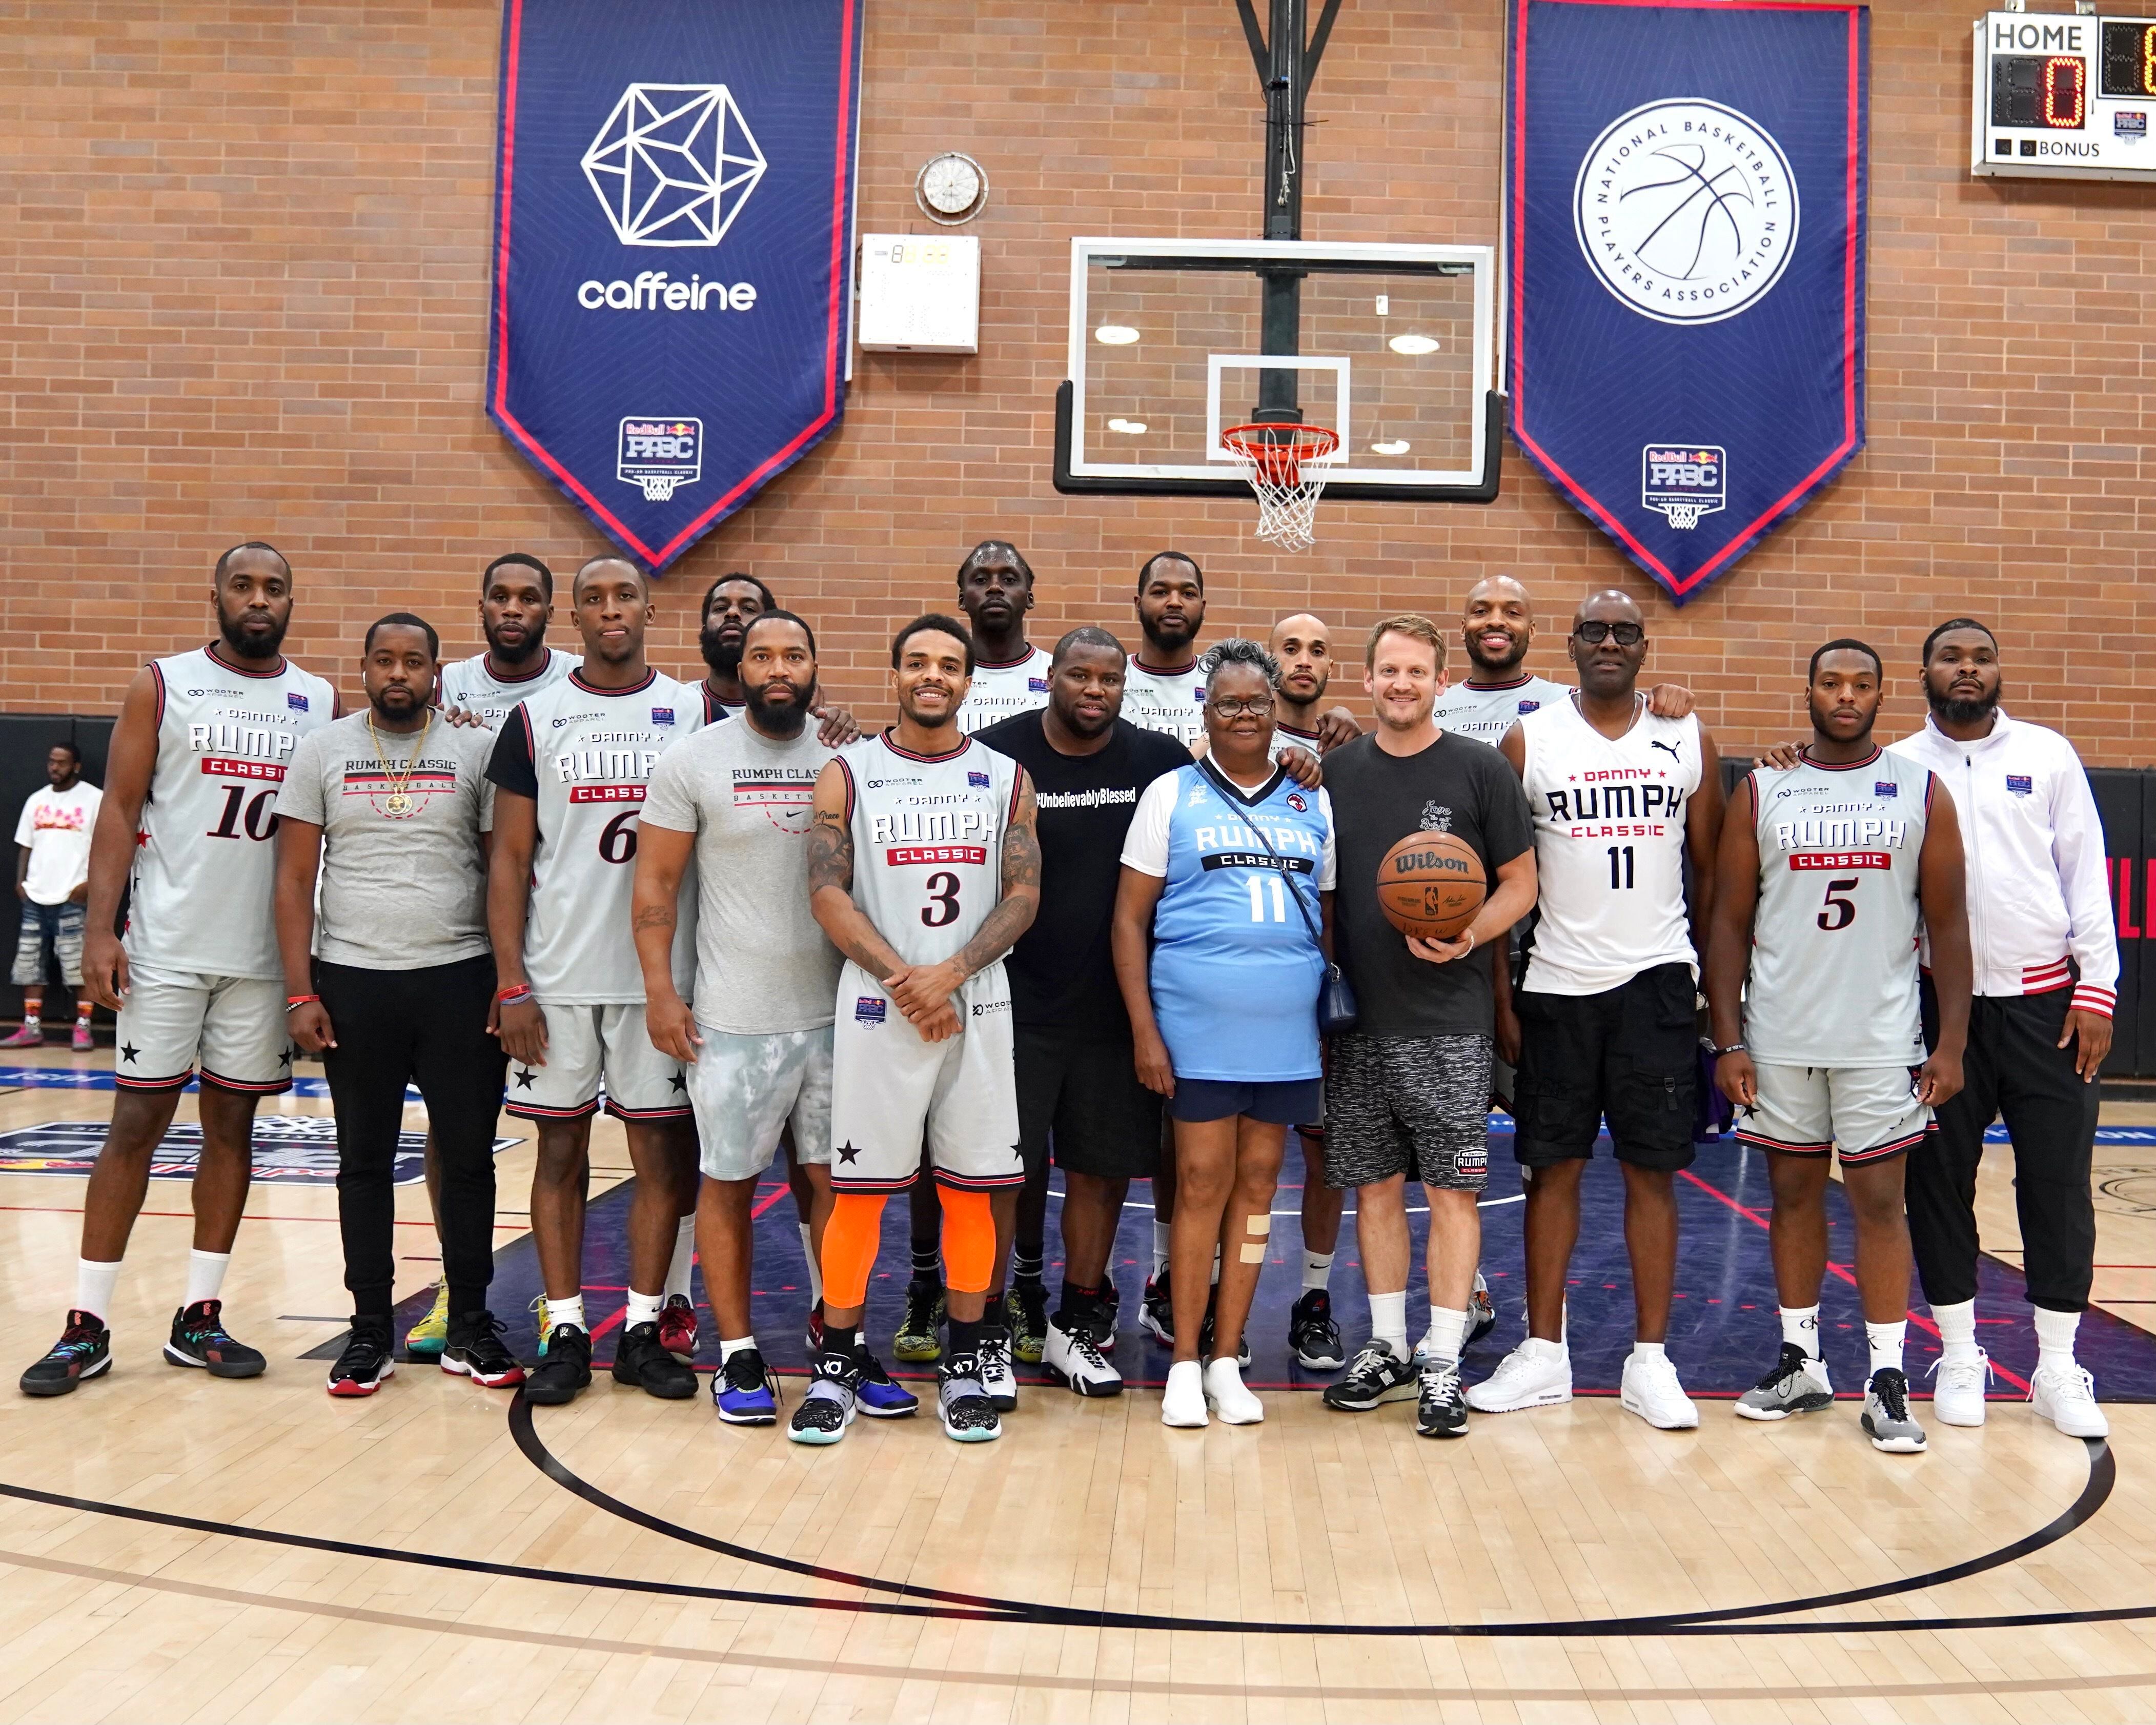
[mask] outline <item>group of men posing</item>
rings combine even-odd
[[[719,1330],[721,1418],[769,1425],[778,1393],[749,1323],[752,1210],[783,1145],[801,1213],[813,1377],[788,1435],[811,1444],[841,1438],[855,1415],[910,1414],[918,1399],[868,1349],[860,1328],[884,1207],[907,1190],[914,1262],[896,1345],[901,1358],[937,1360],[944,1430],[979,1440],[1016,1404],[1015,1358],[1086,1395],[1116,1394],[1118,1296],[1109,1261],[1130,1182],[1151,1181],[1155,1238],[1141,1322],[1174,1339],[1168,1264],[1177,1196],[1158,1079],[1137,1056],[1111,949],[1148,786],[1189,772],[1207,731],[1204,576],[1191,557],[1162,552],[1138,576],[1137,655],[1097,627],[1074,629],[1050,653],[1027,640],[1034,576],[1007,542],[977,546],[957,574],[963,619],[930,613],[899,630],[891,650],[896,723],[865,737],[820,701],[814,630],[758,579],[730,575],[704,596],[698,684],[654,670],[644,659],[649,585],[634,565],[596,557],[568,594],[582,661],[553,651],[553,575],[514,553],[488,569],[480,608],[487,649],[445,666],[434,628],[408,613],[377,622],[362,644],[367,708],[341,717],[331,687],[282,656],[292,572],[259,542],[219,558],[218,639],[154,663],[131,686],[92,839],[84,971],[95,997],[118,1010],[117,1096],[90,1189],[74,1304],[60,1340],[21,1379],[33,1395],[70,1391],[111,1359],[106,1315],[151,1155],[182,1088],[199,1076],[203,1146],[187,1285],[163,1353],[173,1364],[251,1377],[264,1369],[224,1327],[219,1294],[247,1189],[254,1103],[288,1087],[295,1050],[323,1059],[337,1117],[346,1278],[355,1320],[327,1387],[370,1394],[394,1370],[391,1183],[407,1086],[425,1097],[443,1284],[407,1344],[486,1385],[570,1400],[592,1378],[581,1286],[589,1120],[602,1103],[624,1122],[637,1182],[616,1379],[667,1399],[695,1394],[695,1260]],[[1594,594],[1567,636],[1577,688],[1522,670],[1534,620],[1510,577],[1469,593],[1456,635],[1415,615],[1369,633],[1363,681],[1377,721],[1321,706],[1336,670],[1329,629],[1306,614],[1231,656],[1270,692],[1242,694],[1235,716],[1270,720],[1272,784],[1238,793],[1256,809],[1276,787],[1324,796],[1324,940],[1358,997],[1353,1027],[1331,1036],[1323,1119],[1301,1124],[1302,1286],[1290,1318],[1305,1368],[1347,1368],[1324,1394],[1347,1412],[1416,1400],[1418,1430],[1466,1430],[1468,1410],[1508,1412],[1568,1399],[1564,1329],[1582,1171],[1605,1126],[1624,1177],[1636,1342],[1622,1379],[1625,1409],[1665,1429],[1697,1425],[1665,1343],[1676,1271],[1675,1180],[1692,1161],[1702,1014],[1711,1020],[1712,1080],[1737,1108],[1737,1137],[1768,1153],[1783,1340],[1738,1414],[1765,1420],[1833,1399],[1820,1342],[1829,1158],[1838,1150],[1856,1233],[1868,1349],[1862,1426],[1883,1450],[1922,1448],[1902,1363],[1912,1248],[1941,1345],[1934,1407],[1943,1420],[1981,1424],[1989,1372],[1974,1339],[1976,1167],[2002,1111],[2015,1147],[2041,1414],[2077,1436],[2101,1435],[2090,1377],[2072,1356],[2095,1245],[2088,1188],[2116,961],[2100,827],[2072,747],[2056,733],[2009,718],[1996,642],[1982,624],[1943,623],[1920,664],[1923,729],[1883,751],[1872,738],[1885,671],[1863,643],[1830,641],[1810,657],[1810,738],[1774,752],[1726,804],[1712,740],[1684,689],[1637,687],[1649,650],[1630,598]],[[1507,1104],[1526,1185],[1527,1337],[1489,1377],[1461,1386],[1460,1360],[1496,1321],[1478,1271],[1489,1102]],[[536,1124],[541,1355],[527,1371],[487,1304],[494,1223],[493,1135],[505,1106]],[[1480,854],[1491,890],[1450,942],[1408,942],[1377,912],[1378,859],[1417,830],[1450,832]],[[1355,1190],[1371,1339],[1351,1363],[1327,1286],[1346,1190]],[[1429,1331],[1410,1347],[1406,1182],[1429,1198]],[[1043,1281],[1049,1164],[1063,1173],[1064,1277],[1052,1313]],[[1224,997],[1214,1034],[1316,1002]],[[1248,914],[1264,923],[1255,828],[1205,866],[1250,870]]]

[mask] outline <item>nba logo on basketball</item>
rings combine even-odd
[[[1673,528],[1690,531],[1702,515],[1722,511],[1727,502],[1726,449],[1717,446],[1650,444],[1642,449],[1642,504],[1645,509],[1664,514]]]

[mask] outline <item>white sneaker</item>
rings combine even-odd
[[[1202,1383],[1205,1402],[1224,1423],[1235,1426],[1261,1423],[1265,1416],[1262,1402],[1242,1384],[1240,1364],[1234,1358],[1215,1358],[1204,1368]]]
[[[1621,1381],[1620,1399],[1623,1407],[1661,1430],[1692,1430],[1699,1425],[1699,1409],[1682,1389],[1676,1368],[1666,1355],[1642,1356],[1635,1353],[1627,1357]]]
[[[1164,1425],[1183,1428],[1204,1428],[1209,1423],[1203,1368],[1195,1361],[1183,1361],[1172,1364],[1163,1393],[1161,1417]]]
[[[1107,1360],[1092,1334],[1086,1327],[1066,1328],[1060,1317],[1050,1317],[1041,1363],[1049,1375],[1085,1398],[1119,1395],[1124,1383],[1115,1366]]]
[[[998,1328],[984,1328],[979,1337],[978,1376],[992,1404],[999,1413],[1014,1411],[1018,1404],[1018,1384],[1012,1362],[1011,1341],[1008,1332]]]
[[[2094,1399],[2092,1376],[2087,1369],[2075,1364],[2063,1369],[2040,1368],[2032,1376],[2030,1399],[2039,1418],[2049,1419],[2062,1434],[2079,1438],[2102,1438],[2108,1435],[2108,1420]]]
[[[1986,1392],[1994,1372],[1987,1353],[1979,1348],[1972,1358],[1951,1359],[1943,1354],[1930,1370],[1934,1384],[1933,1406],[1935,1417],[1943,1424],[1959,1427],[1981,1427],[1986,1421]]]
[[[1505,1413],[1567,1403],[1573,1396],[1573,1379],[1568,1350],[1561,1344],[1541,1343],[1530,1337],[1507,1355],[1490,1377],[1466,1389],[1466,1399],[1471,1409],[1483,1413]]]

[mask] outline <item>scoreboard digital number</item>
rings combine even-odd
[[[2156,110],[2156,18],[2079,14],[1993,12],[1975,23],[1970,170],[1978,176],[2156,180],[2156,147],[2150,144],[2149,121]]]

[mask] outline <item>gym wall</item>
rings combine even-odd
[[[1128,594],[1140,559],[1167,544],[1190,550],[1209,572],[1212,639],[1308,605],[1335,622],[1348,649],[1381,611],[1419,607],[1448,617],[1475,576],[1517,571],[1558,625],[1584,590],[1618,584],[1641,596],[1656,636],[1651,672],[1693,684],[1726,747],[1747,750],[1792,730],[1804,656],[1830,634],[1865,634],[1896,665],[1888,730],[1912,728],[1922,706],[1902,672],[1930,622],[1965,610],[1992,620],[2007,647],[2013,709],[2068,731],[2092,764],[2156,762],[2156,671],[2134,661],[2154,611],[2136,577],[2155,536],[2143,331],[2156,311],[2156,192],[2123,185],[1971,180],[1966,172],[1971,0],[1908,0],[1874,13],[1869,448],[1819,502],[1680,613],[1508,451],[1503,496],[1489,508],[1327,505],[1315,553],[1278,557],[1252,539],[1247,505],[1060,497],[1049,483],[1054,388],[1062,377],[1067,237],[1086,232],[1246,237],[1259,230],[1262,104],[1234,8],[1224,0],[1043,7],[1035,0],[869,0],[859,203],[862,230],[927,231],[911,196],[920,162],[955,147],[986,165],[982,352],[974,358],[860,355],[844,427],[667,575],[654,658],[675,671],[693,668],[694,598],[719,571],[751,567],[820,624],[835,691],[881,716],[883,644],[895,619],[949,599],[958,555],[991,534],[1024,546],[1041,578],[1035,638],[1103,619],[1134,641]],[[361,627],[386,608],[416,607],[441,624],[450,651],[475,650],[477,572],[512,546],[568,566],[601,547],[584,520],[506,448],[481,410],[499,8],[495,0],[283,5],[58,0],[0,18],[0,108],[15,165],[0,249],[12,402],[0,709],[108,711],[141,660],[205,639],[208,565],[227,544],[264,536],[288,550],[300,579],[294,653],[353,689]],[[1307,236],[1491,242],[1497,223],[1501,4],[1486,0],[1443,8],[1347,0],[1309,104]],[[1536,649],[1537,668],[1561,666],[1560,628]]]

